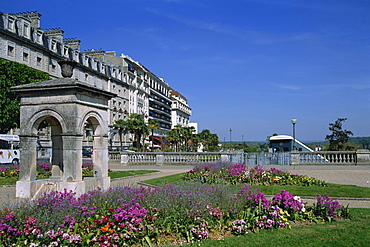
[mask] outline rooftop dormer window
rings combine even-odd
[[[10,16],[8,16],[7,21],[7,29],[12,32],[15,32],[15,18]]]
[[[31,37],[30,36],[30,27],[29,23],[24,23],[23,26],[23,36],[27,38]]]
[[[42,44],[42,38],[43,32],[41,30],[37,30],[34,34],[34,41],[38,44]]]
[[[50,49],[51,51],[56,52],[57,50],[57,44],[56,40],[51,40],[49,41]]]

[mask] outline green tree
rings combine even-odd
[[[177,152],[178,150],[178,146],[182,139],[181,137],[180,130],[181,125],[176,125],[174,129],[172,129],[166,133],[166,135],[165,139],[167,142],[172,144],[173,150],[173,151]]]
[[[145,136],[148,136],[149,132],[149,128],[146,122],[145,121],[144,116],[136,113],[132,113],[134,114],[130,114],[129,118],[125,121],[125,126],[126,130],[127,130],[134,135],[134,145],[137,150],[141,150],[141,142],[143,136],[144,138],[142,145],[144,148],[144,144]]]
[[[20,110],[19,103],[16,93],[11,90],[11,87],[50,79],[48,74],[34,69],[22,64],[16,62],[8,61],[4,59],[0,58],[0,117],[0,133],[7,133],[10,129],[19,127]]]
[[[204,150],[207,151],[215,151],[215,150],[219,143],[218,135],[216,134],[211,133],[210,130],[206,129],[204,129],[197,135],[199,135],[200,141],[204,147]]]
[[[186,127],[180,126],[180,135],[182,139],[183,149],[183,151],[190,151],[191,149],[190,144],[193,138],[194,133],[195,129],[193,126],[189,127]]]
[[[353,133],[352,132],[345,129],[343,131],[342,126],[342,124],[348,119],[346,118],[339,118],[334,122],[336,123],[329,123],[329,130],[332,131],[332,134],[328,135],[327,134],[325,139],[329,141],[328,151],[337,151],[346,150],[350,149],[348,145],[346,149],[346,143],[347,143],[349,139],[349,135],[353,135]]]
[[[151,129],[152,141],[152,152],[153,150],[153,146],[154,138],[153,140],[154,130],[160,129],[159,128],[159,122],[157,120],[153,119],[149,119],[148,122],[148,126],[150,131]]]
[[[119,119],[118,121],[117,119],[113,125],[114,128],[117,129],[118,129],[119,136],[120,142],[120,148],[122,151],[122,147],[123,133],[125,132],[126,128],[126,121],[122,119]]]

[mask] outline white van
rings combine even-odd
[[[0,134],[0,164],[6,164],[19,165],[20,156],[19,145],[19,136],[15,135],[8,135]]]

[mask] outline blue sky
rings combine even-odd
[[[218,134],[220,140],[230,141],[230,128],[232,141],[264,141],[271,133],[292,134],[291,118],[297,118],[296,137],[301,140],[323,140],[330,132],[327,127],[338,118],[349,118],[342,127],[353,132],[355,136],[370,136],[370,1],[366,0],[217,0],[78,0],[13,0],[0,2],[0,11],[14,13],[28,11],[37,11],[42,14],[40,26],[44,29],[60,27],[65,33],[64,38],[77,38],[81,40],[81,50],[100,49],[126,54],[138,61],[158,76],[164,78],[176,90],[182,93],[188,100],[193,113],[190,121],[199,123],[199,130],[206,129]]]

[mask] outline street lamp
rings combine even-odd
[[[295,152],[296,148],[295,133],[295,124],[297,123],[297,119],[296,118],[292,118],[294,119],[291,119],[291,123],[293,124],[293,149]]]
[[[232,129],[230,127],[230,149],[231,147],[231,141]]]

